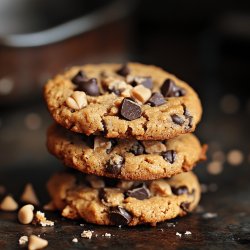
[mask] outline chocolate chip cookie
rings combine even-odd
[[[44,93],[45,99],[49,110],[55,121],[70,130],[88,135],[100,135],[110,138],[135,138],[139,140],[162,140],[172,138],[180,134],[187,133],[194,131],[197,124],[200,120],[202,112],[201,103],[196,93],[190,86],[173,75],[157,67],[135,63],[129,63],[125,65],[113,64],[87,65],[79,67],[74,67],[48,81],[45,86]]]
[[[179,174],[169,179],[162,179],[151,181],[123,181],[88,175],[81,175],[79,179],[77,173],[60,172],[51,177],[47,184],[47,187],[53,203],[57,209],[62,211],[62,216],[72,219],[83,218],[85,221],[101,225],[125,225],[134,226],[138,224],[143,224],[148,223],[154,226],[159,222],[171,219],[179,216],[183,216],[192,211],[197,205],[200,199],[200,188],[197,177],[191,172]]]
[[[66,166],[72,167],[82,172],[95,175],[128,180],[145,180],[169,177],[192,169],[198,161],[205,159],[206,145],[202,146],[196,137],[192,134],[186,134],[164,141],[139,141],[135,139],[128,140],[126,139],[108,139],[101,136],[88,136],[69,131],[62,127],[54,124],[48,129],[47,138],[47,146],[49,151],[58,158],[62,160]]]

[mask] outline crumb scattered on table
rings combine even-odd
[[[84,238],[86,238],[91,239],[94,231],[89,230],[85,230],[81,233],[81,237]]]
[[[78,239],[77,238],[73,238],[72,241],[72,242],[77,243],[78,241]]]
[[[182,236],[182,234],[178,232],[176,232],[176,236],[177,236],[181,238]]]
[[[206,212],[208,213],[205,213],[201,216],[205,219],[208,219],[215,218],[219,215],[216,213]]]
[[[25,245],[28,241],[28,236],[24,236],[26,235],[22,236],[19,238],[19,245]]]
[[[39,223],[40,225],[44,227],[49,226],[54,226],[54,222],[49,220],[48,221],[45,215],[45,214],[40,211],[37,211],[35,217],[35,222]]]

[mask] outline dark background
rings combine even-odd
[[[250,1],[181,0],[177,1],[122,1],[125,7],[119,8],[113,7],[110,15],[118,16],[114,22],[105,23],[105,18],[95,28],[59,42],[36,47],[14,45],[8,42],[10,35],[33,33],[50,28],[103,9],[116,1],[55,1],[3,0],[0,5],[0,184],[4,184],[11,193],[17,198],[26,182],[32,182],[40,196],[44,197],[45,190],[44,183],[49,174],[61,168],[61,164],[47,153],[45,145],[47,127],[52,121],[46,109],[42,95],[42,86],[48,78],[70,66],[87,63],[136,61],[159,66],[185,80],[199,93],[204,109],[203,119],[196,132],[202,142],[209,144],[208,161],[196,168],[205,192],[210,184],[213,192],[204,195],[201,205],[209,212],[220,212],[214,228],[207,225],[202,232],[211,236],[203,238],[199,241],[189,243],[200,247],[218,242],[213,246],[239,248],[249,246],[250,238],[249,220],[250,188],[248,177],[250,173],[250,145],[249,141],[250,115],[249,77],[250,67]],[[203,224],[196,215],[195,220],[199,225]],[[176,248],[181,247],[172,239]],[[97,14],[94,19],[102,20]],[[235,230],[235,236],[229,235]],[[236,214],[243,213],[243,218]],[[212,236],[212,230],[217,232]],[[202,228],[196,228],[197,232]]]

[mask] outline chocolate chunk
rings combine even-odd
[[[179,195],[188,194],[189,192],[187,187],[185,186],[182,186],[178,187],[171,187],[172,191],[172,193],[179,196]]]
[[[81,81],[77,83],[78,87],[77,90],[80,91],[84,91],[87,95],[94,96],[98,96],[100,93],[96,78],[89,78],[91,79],[86,79]]]
[[[173,114],[172,116],[171,114],[172,121],[176,124],[180,125],[180,126],[184,124],[185,122],[185,120],[181,117],[175,114]]]
[[[166,101],[162,94],[158,92],[154,92],[156,93],[153,93],[151,97],[148,101],[149,105],[150,103],[152,107],[153,105],[153,107],[162,105],[166,103]]]
[[[118,207],[114,207],[110,208],[109,217],[112,223],[114,223],[116,225],[128,225],[132,219],[132,217],[125,209],[120,206],[116,206]]]
[[[181,209],[186,212],[188,213],[189,211],[190,203],[188,202],[182,202],[180,205]]]
[[[146,185],[144,184],[146,183],[142,183],[132,189],[128,190],[126,193],[127,196],[136,198],[137,199],[142,200],[146,199],[150,197],[150,192]]]
[[[164,152],[161,154],[165,161],[166,160],[168,162],[172,164],[174,163],[176,159],[176,155],[177,155],[175,151],[173,150],[169,150],[165,152]]]
[[[117,175],[120,174],[121,170],[122,167],[124,162],[124,158],[120,156],[117,155],[115,156],[109,160],[109,161],[106,165],[106,170],[108,173]]]
[[[130,99],[126,98],[122,101],[120,113],[122,117],[126,119],[131,121],[132,120],[138,119],[141,116],[142,112],[140,105],[136,103]]]
[[[71,81],[75,84],[77,85],[82,82],[87,80],[87,78],[85,74],[81,69],[72,79]]]
[[[174,81],[170,79],[166,79],[161,87],[161,93],[162,93],[164,97],[175,97],[184,96],[186,93],[185,89],[182,88],[177,86]]]
[[[126,77],[130,72],[130,69],[129,68],[126,64],[124,65],[119,69],[116,71],[116,73],[122,76]]]
[[[138,155],[144,154],[145,153],[145,149],[141,142],[137,141],[136,141],[131,148],[129,152],[130,152],[137,156]]]

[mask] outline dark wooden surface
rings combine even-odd
[[[85,223],[83,221],[73,221],[64,219],[57,213],[46,213],[50,219],[55,221],[55,227],[43,227],[31,225],[22,225],[18,223],[15,212],[0,212],[0,249],[19,249],[18,242],[19,237],[23,235],[38,234],[49,241],[48,249],[159,249],[249,249],[250,245],[250,184],[249,179],[250,169],[248,165],[235,168],[227,166],[224,174],[216,177],[210,176],[204,176],[200,173],[202,183],[215,183],[219,186],[217,192],[210,192],[203,194],[200,205],[204,211],[194,213],[184,218],[179,218],[172,221],[175,226],[170,225],[166,222],[160,223],[155,227],[145,226],[140,226],[131,228],[125,227],[121,228],[104,226],[98,226]],[[0,183],[5,185],[8,191],[12,193],[18,199],[25,183],[29,181],[33,183],[43,204],[48,200],[45,187],[46,179],[55,171],[53,167],[49,168],[37,168],[34,175],[34,168],[30,168],[5,170],[0,172]],[[80,237],[82,230],[94,230],[92,239],[85,239]],[[216,218],[206,219],[203,217],[205,212],[210,212],[219,214]],[[191,231],[193,235],[178,237],[175,232],[183,233],[187,231]],[[104,233],[111,233],[111,238],[103,237]],[[74,237],[78,238],[79,243],[72,243]],[[82,222],[85,226],[79,226]]]

